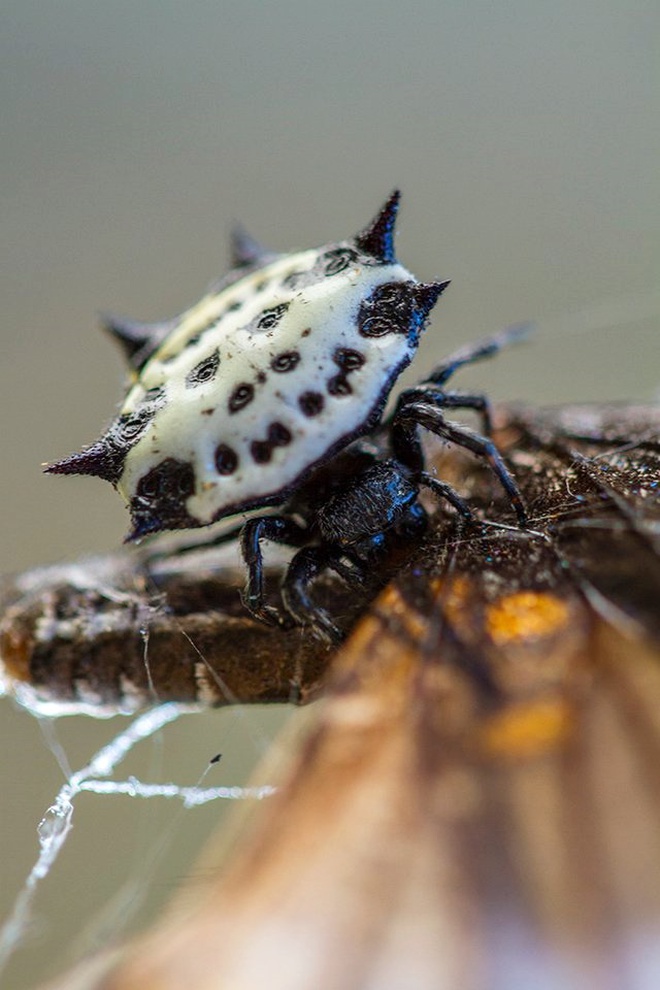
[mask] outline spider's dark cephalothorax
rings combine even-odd
[[[427,518],[418,497],[424,487],[448,502],[467,519],[473,518],[468,505],[451,487],[426,472],[419,433],[420,427],[485,459],[497,477],[522,524],[526,518],[519,490],[490,437],[490,409],[486,397],[446,390],[446,383],[460,366],[491,355],[522,333],[517,327],[456,352],[415,387],[402,391],[392,414],[383,421],[384,408],[395,381],[413,358],[432,307],[449,282],[421,283],[395,259],[393,232],[400,197],[395,191],[369,226],[352,238],[312,250],[282,255],[265,250],[241,230],[233,234],[233,268],[199,303],[176,319],[147,325],[110,317],[107,328],[120,340],[134,375],[120,412],[105,434],[91,446],[47,467],[49,473],[97,475],[113,483],[128,504],[133,523],[130,540],[160,531],[200,527],[249,510],[278,506],[278,513],[252,517],[241,527],[240,542],[249,574],[243,600],[250,613],[265,621],[304,623],[334,641],[341,635],[328,613],[311,599],[310,586],[319,573],[332,569],[348,582],[361,582],[386,543],[422,531]],[[281,585],[282,608],[274,609],[265,602],[261,544],[265,539],[298,548]],[[444,417],[446,408],[475,409],[483,418],[485,437]]]

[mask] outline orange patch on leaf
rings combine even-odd
[[[543,637],[555,634],[569,620],[569,609],[566,603],[553,594],[545,592],[522,591],[503,598],[488,608],[487,615],[487,630],[494,643],[503,646],[514,641]]]
[[[533,758],[566,743],[571,734],[574,723],[574,714],[568,702],[560,698],[552,698],[511,705],[489,718],[480,729],[480,742],[489,756],[511,758]]]

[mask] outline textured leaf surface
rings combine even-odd
[[[309,709],[303,734],[290,744],[277,794],[240,825],[206,887],[125,952],[77,971],[78,986],[112,988],[356,988],[603,988],[640,990],[660,983],[660,788],[657,770],[660,751],[660,413],[655,409],[573,407],[554,411],[504,410],[497,439],[507,452],[531,512],[530,528],[518,530],[490,475],[464,456],[449,452],[438,461],[439,475],[468,490],[491,524],[474,531],[447,514],[361,615],[329,670],[324,697]],[[269,633],[275,671],[286,638]]]

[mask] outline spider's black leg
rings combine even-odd
[[[309,539],[309,534],[305,529],[286,517],[273,515],[253,518],[247,521],[242,528],[240,536],[240,548],[248,570],[246,585],[241,597],[244,605],[254,617],[272,624],[282,624],[282,614],[264,603],[264,589],[263,558],[260,544],[263,539],[298,547]]]
[[[402,406],[416,402],[430,402],[441,408],[458,408],[473,409],[481,415],[483,432],[489,437],[492,433],[492,407],[489,399],[484,394],[471,394],[453,391],[447,392],[432,383],[423,383],[405,390],[400,395],[397,406],[397,412]],[[396,417],[396,410],[392,417]]]
[[[398,410],[392,425],[392,442],[396,456],[406,464],[411,455],[416,461],[410,466],[417,472],[423,470],[423,465],[418,464],[417,455],[422,456],[417,427],[421,426],[440,437],[468,450],[487,461],[506,492],[522,526],[526,525],[527,519],[522,497],[517,485],[512,477],[492,440],[484,437],[462,425],[446,420],[438,407],[429,403],[418,402],[403,406]]]
[[[484,395],[445,391],[443,386],[461,367],[494,355],[504,347],[525,337],[532,329],[531,324],[521,324],[507,328],[499,333],[463,347],[457,350],[434,369],[428,376],[415,386],[402,392],[395,410],[388,420],[388,425],[392,424],[397,417],[402,406],[417,402],[430,402],[441,408],[472,408],[482,416],[483,429],[488,437],[492,432],[491,401]]]
[[[309,586],[322,572],[329,569],[337,571],[343,576],[338,550],[326,547],[305,547],[294,556],[282,585],[282,597],[286,609],[300,625],[311,626],[314,632],[334,645],[342,642],[343,634],[331,620],[326,610],[314,603],[309,593]]]
[[[449,484],[436,478],[424,471],[422,471],[416,476],[416,480],[419,485],[427,488],[431,491],[438,497],[443,499],[450,503],[460,514],[467,522],[474,522],[475,518],[473,513],[465,500],[459,496]]]
[[[458,349],[434,369],[420,384],[433,384],[441,386],[445,384],[459,368],[494,355],[505,347],[522,339],[532,331],[532,325],[527,323],[512,326],[496,334]]]
[[[330,555],[326,567],[333,571],[350,587],[357,589],[363,587],[365,580],[364,562],[362,561],[348,549],[342,551],[344,559],[337,553]]]
[[[401,415],[405,409],[398,404],[387,425],[389,429],[391,445],[395,458],[415,475],[421,474],[425,467],[425,460],[417,424],[412,418]]]

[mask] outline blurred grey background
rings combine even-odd
[[[405,3],[261,3],[14,0],[0,11],[0,104],[2,108],[2,295],[1,568],[4,572],[117,547],[128,522],[119,497],[100,480],[42,477],[39,465],[95,439],[121,396],[123,372],[118,350],[96,330],[97,311],[109,309],[145,320],[170,316],[191,304],[226,264],[226,232],[236,218],[276,250],[311,246],[347,236],[365,223],[396,184],[404,191],[397,252],[419,278],[451,277],[410,378],[459,343],[526,318],[538,323],[533,341],[463,375],[461,382],[504,399],[556,402],[657,396],[660,385],[660,296],[657,289],[660,128],[658,124],[658,6],[654,2],[497,3],[422,0]],[[139,856],[147,834],[159,834],[159,810],[139,811],[128,799],[81,798],[82,821],[42,903],[38,932],[7,978],[12,989],[27,985],[69,937],[54,925],[59,916],[75,931],[74,905],[89,913],[95,884],[113,886],[114,857],[105,830]],[[0,916],[35,858],[35,824],[59,786],[62,777],[33,719],[3,702],[0,729],[4,785],[0,815],[2,850]],[[221,745],[255,760],[253,732],[269,734],[262,712],[244,718],[215,712],[171,730],[191,744],[167,747],[161,776],[191,783]],[[56,728],[75,764],[82,762],[119,726],[79,718]],[[179,827],[183,852],[156,886],[164,898],[219,812],[189,812]]]

